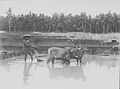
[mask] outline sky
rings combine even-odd
[[[56,12],[58,13],[62,13],[67,14],[72,13],[73,15],[80,14],[82,12],[86,12],[87,15],[90,14],[94,16],[97,14],[102,13],[108,13],[109,11],[114,12],[120,14],[120,3],[119,5],[120,0],[0,0],[0,15],[5,15],[8,9],[8,8],[12,8],[12,9],[14,13],[14,14],[18,15],[19,14],[25,14],[29,12],[30,11],[37,14],[42,13],[44,13],[46,15],[51,15]]]

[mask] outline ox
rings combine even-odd
[[[74,59],[76,59],[77,63],[77,66],[79,61],[80,61],[80,65],[82,61],[82,57],[83,57],[86,50],[89,50],[85,47],[78,47],[74,50],[71,49],[69,53],[69,57],[68,55],[69,59],[68,57],[69,60]]]
[[[71,63],[70,62],[67,56],[68,56],[69,52],[69,50],[73,49],[70,47],[61,48],[59,47],[52,47],[48,49],[49,59],[48,57],[47,63],[49,63],[51,61],[53,65],[54,63],[55,58],[57,60],[61,60],[63,64],[66,63],[66,65]]]

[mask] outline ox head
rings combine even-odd
[[[74,54],[75,51],[72,49],[70,49],[69,52],[69,56],[75,55]]]
[[[72,53],[75,51],[72,49],[70,49],[69,52]]]

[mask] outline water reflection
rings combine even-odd
[[[29,77],[31,76],[29,72],[30,72],[30,68],[32,67],[32,62],[28,63],[25,62],[23,74],[23,80],[25,85],[28,84]]]
[[[100,66],[106,66],[108,68],[112,68],[117,66],[118,60],[117,60],[114,58],[106,56],[102,57],[103,56],[96,56],[90,55],[86,55],[83,59],[83,65],[89,64],[87,65],[89,65],[94,62],[95,63]]]
[[[53,65],[51,63],[48,65],[47,66],[46,61],[44,62],[37,63],[33,61],[33,62],[28,61],[28,63],[24,63],[24,61],[21,61],[17,60],[14,62],[10,62],[0,61],[0,85],[1,83],[0,89],[22,89],[34,89],[32,88],[39,89],[40,87],[43,89],[57,89],[59,86],[59,89],[117,89],[119,85],[119,81],[118,83],[119,77],[119,66],[117,66],[116,62],[119,62],[120,65],[120,59],[119,61],[109,58],[97,56],[85,55],[83,58],[82,65],[76,66],[76,61],[73,60],[70,65],[71,66],[65,66],[58,62]],[[4,69],[10,68],[9,72]],[[7,84],[10,84],[7,86],[3,86]],[[21,81],[22,79],[22,83],[21,85]],[[24,85],[28,85],[27,87]],[[21,60],[23,60],[22,58]],[[22,73],[22,77],[21,75]],[[32,73],[32,77],[31,75]],[[12,83],[11,81],[12,79]],[[97,79],[97,83],[96,81]],[[2,85],[2,88],[1,87]],[[20,87],[21,86],[23,87]]]
[[[61,69],[61,67],[57,68],[55,68],[55,65],[50,65],[52,66],[48,65],[47,66],[49,70],[49,77],[53,79],[58,79],[62,78],[66,79],[73,78],[74,80],[78,80],[81,79],[83,81],[87,80],[86,79],[85,74],[84,76],[84,72],[81,66],[78,67],[74,66],[65,66],[63,65]]]
[[[0,61],[0,67],[2,67],[7,71],[9,72],[10,70],[10,63],[5,61]]]

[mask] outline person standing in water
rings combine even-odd
[[[30,42],[31,35],[27,34],[26,33],[23,37],[23,48],[25,56],[24,60],[25,60],[26,63],[27,55],[30,55],[31,59],[32,62],[33,60],[32,47],[31,43]]]
[[[23,47],[25,55],[25,59],[24,59],[26,63],[27,55],[30,55],[31,57],[31,61],[33,61],[33,53],[34,53],[37,60],[38,61],[42,62],[44,60],[39,59],[38,56],[37,50],[35,50],[30,41],[31,35],[27,34],[26,33],[23,37]]]

